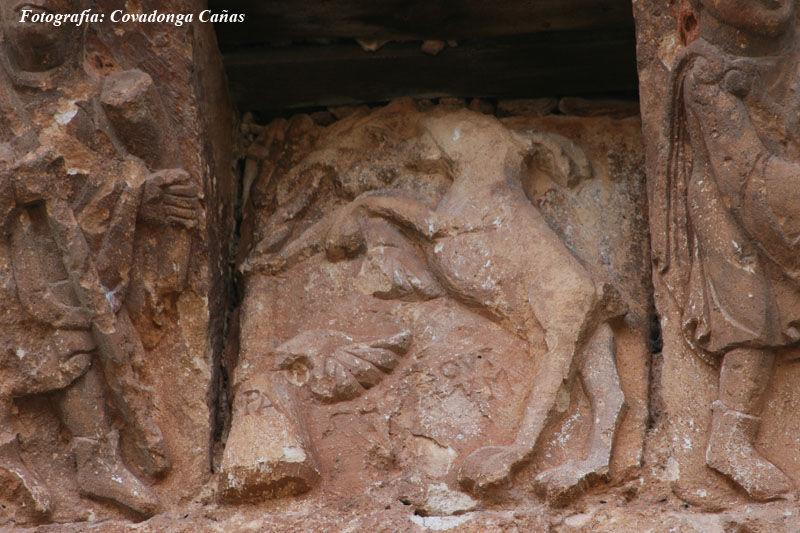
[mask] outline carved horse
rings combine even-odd
[[[561,499],[592,480],[606,477],[616,431],[626,405],[616,368],[614,336],[608,321],[625,313],[617,290],[607,284],[598,284],[548,225],[527,194],[534,168],[542,170],[561,186],[573,186],[582,179],[591,177],[591,166],[580,148],[564,137],[538,132],[515,134],[494,119],[467,112],[421,117],[422,138],[439,149],[439,160],[428,162],[449,170],[454,181],[434,210],[419,201],[390,190],[368,192],[316,223],[277,253],[251,255],[243,269],[275,274],[324,249],[332,262],[359,255],[368,246],[365,227],[370,219],[383,219],[400,229],[424,251],[430,271],[444,293],[496,321],[528,342],[536,372],[515,440],[508,444],[479,447],[464,460],[458,480],[465,489],[479,492],[507,483],[513,471],[532,456],[544,428],[565,412],[569,392],[581,382],[591,405],[593,422],[586,457],[574,459],[537,475],[537,486],[552,500]],[[535,353],[534,347],[544,329],[547,353]]]

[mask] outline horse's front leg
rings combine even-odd
[[[382,196],[366,196],[357,199],[338,213],[326,239],[325,247],[329,259],[333,261],[355,256],[363,250],[367,244],[364,229],[365,218],[380,217],[403,229],[409,230],[416,239],[425,242],[430,242],[435,238],[444,234],[443,226],[437,213],[415,200],[409,198]]]

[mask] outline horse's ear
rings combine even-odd
[[[523,187],[530,198],[537,196],[536,192],[543,186],[549,188],[553,183],[564,188],[573,188],[584,180],[589,179],[593,176],[592,166],[583,149],[568,138],[553,133],[533,131],[524,135],[529,144],[528,152],[523,155],[522,182]]]

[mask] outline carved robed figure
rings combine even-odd
[[[119,433],[112,423],[110,402],[133,439],[140,470],[151,476],[162,476],[171,464],[164,436],[152,418],[151,391],[139,382],[133,365],[141,364],[145,351],[132,316],[142,314],[143,284],[132,274],[134,243],[141,224],[193,228],[198,216],[197,190],[183,169],[174,144],[156,142],[168,135],[163,122],[163,110],[151,78],[139,70],[120,71],[103,76],[84,65],[84,27],[19,24],[19,11],[30,6],[18,0],[0,4],[2,23],[2,94],[3,118],[0,133],[0,227],[4,246],[8,251],[21,312],[13,324],[4,324],[0,365],[0,468],[18,478],[40,514],[49,515],[53,506],[50,492],[21,456],[13,418],[13,399],[48,392],[70,436],[78,488],[83,495],[110,501],[147,517],[161,510],[160,498],[126,466],[119,447]],[[51,12],[80,12],[82,1],[39,1],[36,9]]]
[[[719,369],[719,397],[711,406],[713,414],[706,453],[707,464],[736,482],[753,498],[763,500],[782,496],[793,487],[788,477],[755,448],[765,392],[772,377],[777,349],[795,345],[800,339],[800,99],[794,1],[784,0],[767,3],[724,0],[694,0],[692,4],[700,35],[681,52],[672,68],[665,125],[670,144],[666,176],[655,184],[653,213],[667,217],[665,234],[653,233],[654,264],[682,312],[681,325],[685,340],[696,354]]]

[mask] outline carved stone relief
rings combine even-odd
[[[205,303],[213,296],[208,269],[209,245],[203,201],[213,159],[203,148],[202,121],[197,116],[176,118],[170,110],[175,94],[164,95],[164,82],[135,67],[140,57],[99,38],[98,34],[70,23],[58,27],[19,23],[18,11],[29,4],[13,1],[0,5],[3,37],[0,44],[2,124],[0,128],[0,421],[0,475],[8,489],[1,494],[2,506],[19,520],[73,521],[93,517],[147,517],[162,511],[187,494],[187,488],[164,495],[163,489],[177,482],[201,485],[210,474],[211,344],[214,334]],[[85,1],[38,1],[37,10],[80,13]],[[194,86],[174,75],[171,89],[200,109]],[[162,57],[183,52],[184,43],[166,41]]]
[[[390,488],[425,514],[453,514],[474,508],[482,498],[502,497],[513,486],[527,486],[556,506],[609,479],[622,480],[640,465],[647,400],[647,245],[642,223],[642,181],[636,119],[512,118],[501,121],[475,112],[442,108],[425,111],[411,101],[399,101],[379,110],[358,112],[324,129],[302,115],[269,124],[249,149],[244,176],[245,209],[238,264],[242,279],[238,362],[233,375],[233,416],[220,471],[220,494],[228,502],[255,501],[309,491],[363,491],[374,482]],[[597,132],[612,126],[613,147],[598,142]],[[616,202],[617,212],[600,213],[603,202]],[[612,233],[602,223],[617,224]]]
[[[647,143],[655,293],[664,339],[661,393],[672,442],[673,490],[686,501],[716,508],[745,501],[781,499],[796,493],[800,473],[795,439],[800,421],[797,416],[796,367],[800,297],[797,270],[796,180],[800,151],[797,115],[798,61],[795,4],[789,0],[767,4],[696,1],[673,4],[672,9],[655,9],[652,2],[636,3],[643,113]]]
[[[398,100],[384,106],[315,110],[259,126],[249,119],[238,125],[252,144],[232,134],[223,73],[210,25],[18,24],[19,9],[75,13],[100,3],[87,0],[11,0],[0,4],[0,528],[198,530],[399,529],[609,531],[670,527],[707,531],[797,530],[800,428],[800,280],[797,176],[800,164],[797,10],[790,0],[635,0],[643,120],[628,102],[573,98],[508,101]],[[198,13],[205,1],[108,0],[103,9]],[[230,176],[232,144],[243,143],[240,182]]]

